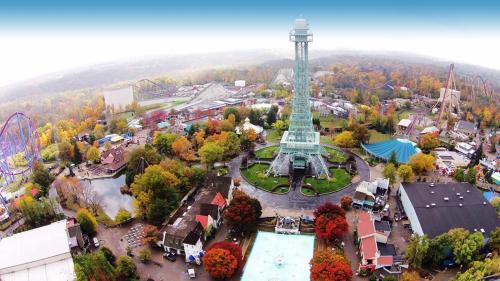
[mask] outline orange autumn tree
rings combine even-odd
[[[337,254],[329,249],[316,252],[310,262],[310,281],[348,281],[352,280],[352,270],[349,263],[343,255]]]
[[[238,269],[238,263],[237,258],[233,256],[229,250],[221,248],[211,248],[204,254],[203,261],[204,267],[211,277],[218,280],[223,280],[231,278]]]
[[[195,160],[195,154],[193,149],[192,148],[192,144],[186,137],[182,136],[175,140],[172,144],[172,151],[180,158],[187,161],[191,161]]]

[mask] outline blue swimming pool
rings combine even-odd
[[[268,232],[261,232],[259,231],[253,246],[249,257],[246,263],[241,281],[309,281],[309,262],[313,255],[314,247],[314,236],[306,235],[291,235],[279,234]]]

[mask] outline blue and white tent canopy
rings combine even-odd
[[[362,148],[368,153],[378,158],[386,160],[390,158],[392,153],[395,153],[397,162],[400,163],[408,163],[409,159],[415,154],[420,152],[420,149],[416,147],[415,143],[409,140],[405,139],[393,139],[385,141],[370,144],[361,144]]]

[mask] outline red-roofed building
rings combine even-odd
[[[200,222],[204,230],[206,231],[211,227],[213,223],[213,218],[212,220],[210,216],[202,215],[196,215],[195,218],[198,222]]]
[[[390,234],[390,227],[387,221],[375,221],[370,213],[362,212],[358,215],[357,234],[357,240],[359,245],[361,261],[359,269],[373,271],[380,268],[387,267],[392,267],[394,258],[396,254],[394,246],[391,244],[386,244],[388,237]]]
[[[218,208],[224,209],[226,205],[226,201],[220,192],[217,192],[215,196],[211,202],[211,204],[217,205],[220,207]]]

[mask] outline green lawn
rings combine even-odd
[[[333,140],[333,136],[327,135],[329,136],[320,136],[320,142],[321,144],[334,145]]]
[[[274,153],[279,149],[279,146],[268,146],[270,147],[263,148],[255,152],[256,157],[261,158],[272,158]]]
[[[347,120],[346,119],[338,118],[333,116],[321,117],[319,113],[320,112],[313,112],[313,116],[314,118],[318,118],[320,119],[320,123],[323,128],[339,128],[344,127],[345,124],[346,126]]]
[[[118,113],[113,116],[113,118],[123,118],[127,120],[127,121],[131,120],[134,116],[134,112],[130,111],[126,112],[124,112]]]
[[[395,114],[397,114],[398,120],[399,122],[402,119],[408,119],[409,115],[415,112],[411,110],[401,110],[403,111],[399,111]]]
[[[326,147],[324,147],[324,148],[329,155],[328,156],[328,160],[332,162],[342,163],[346,161],[347,161],[348,156],[343,152],[338,150]]]
[[[304,182],[311,185],[321,194],[339,190],[343,188],[351,182],[351,176],[343,169],[331,169],[330,171],[332,175],[332,180],[320,179],[316,179],[312,177],[307,177]],[[302,192],[306,193],[304,188]]]
[[[281,135],[279,131],[274,129],[271,129],[266,131],[266,137],[267,141],[275,143],[279,143],[281,139]]]
[[[392,138],[393,137],[389,134],[384,134],[372,129],[371,131],[370,129],[370,138],[369,142],[372,143],[388,140]]]
[[[288,177],[281,177],[265,176],[265,173],[269,167],[269,164],[255,164],[247,169],[245,168],[241,168],[241,173],[244,178],[249,182],[254,185],[260,188],[265,190],[270,191],[276,186],[282,184],[288,184]],[[285,190],[281,189],[276,192],[285,193],[288,189],[287,187]]]

